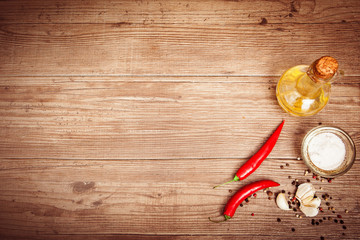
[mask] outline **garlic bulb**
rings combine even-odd
[[[299,200],[300,204],[300,210],[308,217],[313,217],[317,215],[319,210],[318,209],[321,203],[321,199],[316,197],[314,197],[315,193],[315,189],[311,183],[304,183],[300,185],[299,186],[295,196]]]
[[[276,202],[278,207],[283,210],[292,210],[289,207],[286,197],[284,193],[280,193],[277,195]]]

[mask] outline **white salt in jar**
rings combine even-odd
[[[355,147],[354,143],[348,134],[342,130],[338,128],[326,126],[321,126],[313,129],[307,133],[303,140],[301,150],[303,159],[307,166],[316,174],[324,177],[331,178],[344,174],[350,169],[354,162],[355,158]]]

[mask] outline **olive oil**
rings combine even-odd
[[[310,116],[316,114],[324,108],[328,102],[330,96],[331,82],[330,81],[335,74],[338,66],[336,60],[330,57],[322,57],[309,66],[307,65],[298,65],[287,70],[281,77],[277,85],[276,94],[279,104],[285,111],[295,116]]]

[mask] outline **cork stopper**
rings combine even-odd
[[[338,69],[338,63],[336,59],[332,57],[328,56],[324,56],[320,58],[313,63],[313,72],[316,77],[321,79],[326,80],[331,78],[334,76]]]

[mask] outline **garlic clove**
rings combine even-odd
[[[301,204],[306,205],[310,203],[314,198],[314,196],[312,195],[308,196],[305,198],[301,198],[303,199],[299,200]]]
[[[315,189],[311,183],[304,183],[300,185],[299,185],[295,196],[299,201],[303,201],[305,199],[310,197],[310,196],[314,197],[316,189],[315,191]]]
[[[303,204],[304,206],[309,207],[317,208],[319,207],[321,203],[321,199],[316,197],[317,198],[314,198],[310,201],[306,203]]]
[[[276,202],[278,207],[283,210],[292,210],[289,207],[286,197],[284,193],[280,193],[277,195]]]
[[[317,215],[319,211],[320,210],[316,207],[306,206],[302,205],[301,204],[300,209],[307,217],[313,217]]]

